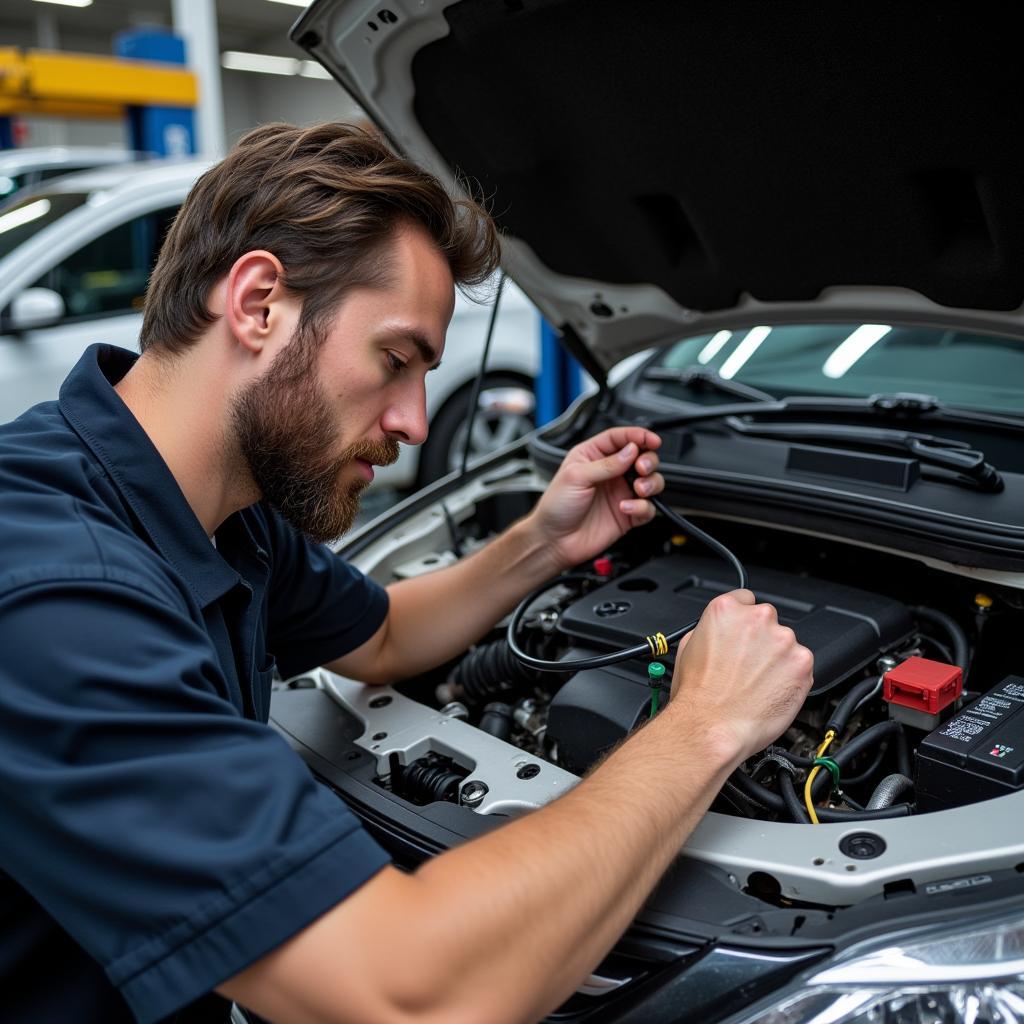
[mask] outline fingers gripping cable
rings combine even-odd
[[[675,643],[698,624],[696,619],[666,634],[657,630],[631,647],[601,655],[569,661],[554,661],[533,657],[519,646],[517,636],[524,617],[530,606],[549,590],[567,583],[589,581],[593,578],[587,573],[566,573],[535,589],[520,602],[510,620],[507,633],[508,646],[514,656],[523,664],[537,671],[562,673],[607,666],[637,657],[655,658],[667,654],[671,644]],[[747,587],[747,573],[741,562],[728,548],[683,517],[676,513],[658,497],[647,498],[660,513],[681,529],[706,545],[732,565],[737,575],[737,588],[742,589]],[[636,475],[631,472],[626,476],[631,484]]]

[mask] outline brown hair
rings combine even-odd
[[[200,177],[183,204],[163,244],[148,285],[139,347],[174,352],[185,351],[216,318],[206,306],[210,291],[243,253],[261,248],[275,254],[284,268],[284,285],[303,300],[299,330],[318,329],[332,315],[345,292],[354,286],[378,284],[387,277],[386,244],[399,224],[407,221],[424,227],[447,260],[456,284],[479,285],[497,268],[499,252],[495,226],[481,205],[470,199],[453,199],[435,176],[394,154],[377,134],[351,124],[327,123],[302,128],[280,123],[265,125],[246,133],[226,157]]]

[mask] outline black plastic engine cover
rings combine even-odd
[[[561,687],[549,707],[547,737],[557,743],[558,763],[569,771],[582,774],[600,757],[615,746],[650,714],[651,696],[644,667],[639,661],[635,660],[601,669],[584,670],[577,673]],[[577,650],[569,651],[567,661],[592,655],[594,650]]]
[[[800,643],[813,651],[815,681],[810,695],[820,695],[873,662],[878,655],[902,643],[913,633],[913,617],[905,605],[883,596],[844,585],[748,565],[749,586],[759,600],[776,606],[780,623],[793,628]],[[558,628],[574,640],[574,645],[602,649],[630,647],[659,630],[666,634],[699,617],[712,598],[736,588],[730,567],[716,560],[673,554],[656,557],[593,591],[565,609]]]
[[[810,696],[821,695],[871,663],[884,651],[903,643],[913,632],[913,619],[907,607],[886,597],[842,585],[757,567],[748,567],[749,585],[759,600],[775,605],[780,622],[793,628],[799,641],[814,652],[816,678]],[[665,634],[699,617],[707,603],[720,594],[736,588],[727,568],[717,561],[674,554],[658,557],[614,579],[572,604],[562,615],[559,630],[573,638],[573,648],[565,657],[570,661],[610,648],[626,648],[659,630]],[[549,708],[547,736],[557,743],[559,763],[571,771],[582,773],[650,714],[650,697],[644,659],[638,658],[606,668],[580,671],[557,692]],[[672,663],[673,655],[659,660]]]

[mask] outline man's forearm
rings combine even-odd
[[[300,936],[266,958],[261,970],[247,972],[223,991],[271,1016],[279,1006],[288,1020],[310,1022],[366,1020],[519,1023],[538,1019],[566,998],[612,947],[707,808],[740,753],[732,742],[688,718],[685,707],[669,705],[663,714],[610,757],[592,776],[556,803],[428,862],[410,877],[391,870],[377,877]],[[651,785],[651,781],[671,779],[669,786]],[[690,738],[684,750],[679,741],[684,734]]]
[[[518,522],[481,550],[446,569],[393,584],[388,589],[390,600],[387,633],[381,644],[380,671],[385,678],[374,681],[390,681],[409,677],[449,660],[476,642],[530,590],[563,570],[549,549],[537,537],[528,518]]]
[[[774,609],[745,590],[715,597],[675,661],[672,700],[656,718],[609,757],[589,778],[556,802],[437,857],[410,876],[388,867],[294,938],[222,986],[221,991],[273,1019],[286,1019],[292,1024],[349,1024],[369,1020],[398,1024],[506,1024],[538,1019],[565,998],[611,947],[709,805],[731,769],[783,733],[811,689],[813,657],[777,619]]]
[[[509,1020],[532,1020],[541,1016],[567,997],[613,946],[710,804],[731,770],[736,756],[728,738],[713,739],[693,720],[685,731],[679,727],[687,711],[679,705],[610,757],[590,778],[558,802],[498,832],[423,866],[417,878],[433,883],[435,898],[457,886],[463,895],[473,888],[476,906],[468,899],[450,907],[447,928],[455,938],[443,961],[452,965],[448,985],[465,978],[465,998],[471,1003],[473,983],[487,989],[491,1007],[519,1006]],[[680,751],[679,737],[692,730],[693,740],[687,751]],[[524,988],[530,993],[530,1002],[523,1006]]]

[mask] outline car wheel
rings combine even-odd
[[[470,463],[501,448],[534,429],[534,399],[531,380],[511,373],[492,373],[485,376],[480,396],[480,409],[474,421],[470,454]],[[471,382],[453,395],[434,417],[420,457],[418,480],[419,486],[423,486],[461,467],[466,435],[467,415],[473,387]]]

